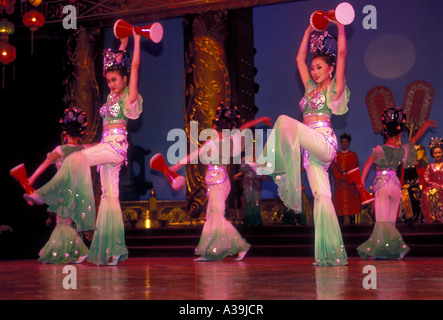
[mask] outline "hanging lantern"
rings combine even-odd
[[[31,54],[33,54],[33,34],[36,30],[44,25],[45,21],[43,14],[35,10],[30,10],[32,11],[29,11],[23,15],[23,21],[24,25],[28,27],[31,31]]]
[[[15,30],[14,24],[6,19],[0,19],[0,41],[2,40],[7,41],[9,40],[9,36],[13,34]]]
[[[16,0],[0,0],[0,14],[4,14],[3,13],[4,10],[7,14],[11,14],[13,13],[15,9],[14,5],[15,5]]]
[[[16,58],[16,48],[7,42],[3,40],[0,40],[0,62],[4,65],[14,61]]]
[[[12,62],[16,59],[16,48],[8,43],[6,40],[0,40],[0,61],[3,65],[2,72],[2,89],[4,89],[5,77],[5,65]]]

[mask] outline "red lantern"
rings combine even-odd
[[[0,41],[0,62],[4,65],[9,64],[7,63],[13,62],[16,58],[16,48],[5,41]]]
[[[8,42],[4,40],[0,40],[0,61],[3,65],[2,72],[2,89],[4,89],[5,77],[5,65],[12,62],[16,59],[16,48],[8,43]]]
[[[43,14],[35,10],[31,10],[23,15],[23,23],[33,31],[37,31],[36,30],[44,25],[45,21]]]
[[[44,25],[45,21],[43,14],[35,10],[30,10],[32,11],[29,11],[23,15],[23,22],[26,26],[30,28],[31,32],[31,54],[33,54],[33,32]]]

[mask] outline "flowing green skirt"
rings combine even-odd
[[[265,163],[264,158],[268,161],[258,173],[271,175],[278,187],[278,195],[285,205],[296,213],[302,212],[301,160],[303,155],[304,164],[314,199],[313,211],[315,230],[315,265],[324,266],[347,265],[347,256],[343,241],[334,206],[332,202],[328,169],[336,153],[333,143],[337,143],[332,128],[324,127],[313,129],[287,116],[282,115],[277,120],[265,146],[267,153],[266,157],[260,155],[259,164]],[[301,148],[307,152],[301,152]]]
[[[262,225],[261,209],[260,205],[261,193],[261,184],[254,181],[244,181],[243,186],[244,208],[244,224],[248,226]]]
[[[236,229],[225,217],[225,202],[230,190],[230,183],[228,178],[225,182],[209,186],[208,193],[208,201],[206,219],[198,246],[195,250],[195,254],[211,260],[222,261],[224,257],[234,255],[249,250],[250,246],[242,237]]]
[[[122,218],[122,213],[118,197],[112,196],[105,196],[101,201],[98,213],[96,229],[90,248],[90,253],[87,260],[92,263],[98,265],[106,265],[113,256],[120,256],[119,261],[123,261],[127,259],[128,255],[128,251],[125,243],[124,226]]]
[[[410,250],[410,249],[403,240],[402,236],[396,227],[394,222],[376,222],[372,233],[369,239],[362,244],[357,248],[358,254],[365,260],[369,258],[378,259],[402,259]]]
[[[71,227],[69,219],[58,219],[57,224],[52,233],[48,241],[40,251],[38,261],[50,264],[74,263],[82,256],[87,255],[89,251],[78,233]]]
[[[78,231],[95,230],[95,202],[91,178],[91,173],[89,163],[85,154],[81,151],[71,153],[63,162],[60,168],[53,178],[38,190],[36,192],[48,206],[48,211],[55,213],[60,217],[72,219],[75,223]]]

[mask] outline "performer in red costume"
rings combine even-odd
[[[340,143],[341,149],[337,154],[335,159],[331,165],[334,181],[333,203],[340,223],[355,223],[355,215],[361,212],[359,191],[354,183],[348,179],[345,174],[351,170],[359,167],[359,162],[357,154],[349,149],[352,138],[350,134],[345,133],[340,136]]]
[[[434,162],[429,164],[426,168],[424,175],[425,185],[422,195],[422,209],[424,216],[426,222],[439,223],[443,222],[443,138],[432,138],[429,146]]]

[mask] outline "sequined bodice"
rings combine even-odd
[[[315,93],[312,97],[309,97],[309,94],[305,95],[300,101],[299,104],[300,108],[303,113],[303,114],[308,113],[326,113],[330,116],[332,114],[331,110],[327,107],[326,98],[326,90],[324,91]]]
[[[106,123],[107,122],[114,123],[119,120],[124,120],[126,123],[127,119],[125,116],[121,106],[119,102],[121,96],[112,94],[108,97],[108,101],[100,108],[100,115]]]

